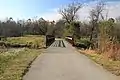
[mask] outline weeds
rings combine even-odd
[[[32,61],[40,54],[40,50],[32,49],[25,49],[27,48],[23,49],[18,52],[17,51],[15,52],[16,51],[6,53],[0,54],[0,80],[21,80],[23,76],[23,75],[31,62]]]
[[[112,73],[118,76],[120,76],[120,61],[118,60],[113,60],[112,58],[108,58],[108,55],[106,58],[105,54],[97,54],[97,52],[93,50],[79,50],[81,54],[82,52],[84,54],[94,61],[99,64]]]

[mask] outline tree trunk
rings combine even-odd
[[[94,27],[93,25],[90,36],[90,41],[92,41],[93,35]]]

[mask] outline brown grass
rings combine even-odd
[[[35,48],[41,48],[45,47],[45,43],[44,36],[39,35],[41,36],[35,35],[26,35],[28,36],[16,37],[9,37],[4,41],[0,41],[0,46],[4,47],[2,46],[4,45],[6,47],[12,47],[19,48],[17,47],[21,48],[19,47],[23,48],[21,47]]]
[[[30,64],[38,55],[40,55],[41,52],[40,51],[42,50],[38,49],[30,49],[24,48],[26,49],[22,49],[18,52],[19,51],[11,51],[13,52],[9,51],[6,53],[0,54],[0,80],[22,80],[22,78]]]
[[[99,64],[112,73],[118,76],[120,76],[120,60],[113,60],[112,58],[108,58],[108,55],[106,54],[97,54],[96,51],[92,50],[79,50],[80,52],[87,56],[94,61]]]
[[[104,50],[104,55],[108,58],[115,60],[120,60],[120,44],[119,43],[113,44],[115,43],[108,43],[110,44],[106,44],[106,46]]]

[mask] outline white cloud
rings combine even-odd
[[[16,9],[15,10],[11,9],[2,9],[0,12],[0,20],[4,20],[10,17],[11,17],[16,21],[19,19],[27,19],[31,17],[23,15],[23,12]]]
[[[83,20],[82,21],[84,20],[88,20],[89,14],[90,9],[91,11],[91,5],[84,5],[78,12],[77,14],[79,15],[79,20]]]
[[[105,12],[104,10],[103,15],[106,15],[107,11],[108,13],[108,18],[115,18],[119,16],[120,16],[119,12],[120,14],[120,2],[107,2]],[[85,21],[83,20],[88,20],[89,18],[89,13],[92,8],[95,7],[96,3],[97,2],[91,2],[89,3],[84,5],[82,9],[80,9],[80,11],[78,13],[80,17],[80,20]]]
[[[95,6],[96,2],[97,1],[93,1],[89,3],[85,3],[82,8],[78,11],[79,19],[80,20],[82,21],[89,20],[89,13],[91,9]],[[108,18],[113,17],[111,18],[115,18],[119,16],[120,16],[120,2],[108,2],[106,6],[106,10],[108,10],[109,11],[108,14]],[[42,14],[41,18],[42,17],[46,19],[47,20],[51,20],[49,21],[55,20],[55,21],[60,19],[62,17],[57,11],[57,9],[52,9],[54,10],[50,10],[49,12]],[[106,11],[103,13],[105,13],[104,16],[106,13]]]
[[[51,10],[48,12],[41,14],[40,13],[40,17],[44,18],[46,20],[53,21],[53,20],[57,21],[58,20],[62,17],[57,11],[57,9],[52,9],[54,10]]]
[[[108,3],[107,10],[108,8],[108,17],[116,18],[116,17],[120,16],[120,2],[115,2],[113,3]]]

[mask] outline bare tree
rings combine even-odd
[[[103,17],[102,13],[104,9],[105,3],[101,1],[102,2],[98,2],[96,6],[95,5],[95,9],[94,7],[90,12],[91,25],[92,25],[90,37],[90,41],[92,41],[93,35],[93,33],[96,27],[96,30],[98,28],[98,24],[100,17],[103,19],[105,18]]]
[[[82,6],[81,3],[77,2],[73,1],[75,2],[71,2],[73,3],[67,5],[67,6],[59,9],[59,13],[63,16],[61,17],[66,20],[66,22],[70,24],[72,22],[77,19],[77,13]]]
[[[58,37],[62,37],[64,32],[65,22],[65,21],[61,19],[57,21],[55,25],[55,30],[54,28],[55,32],[55,36]]]

